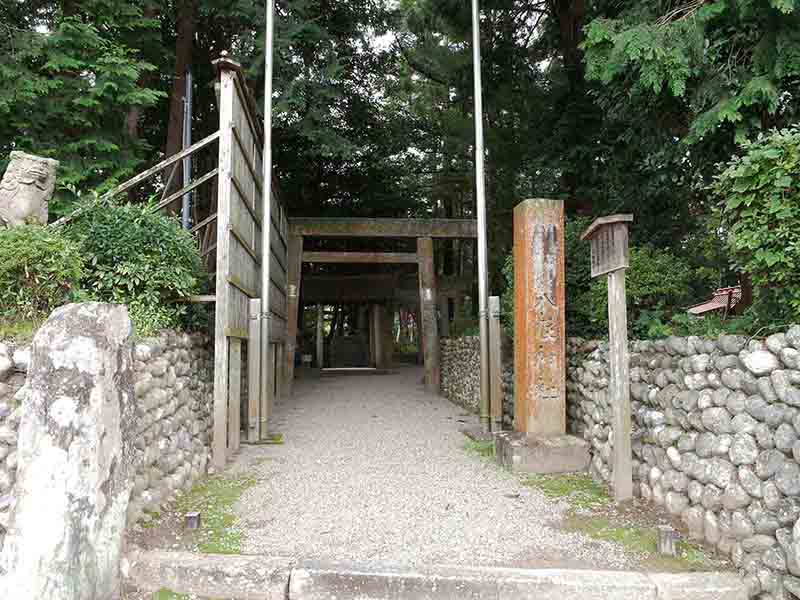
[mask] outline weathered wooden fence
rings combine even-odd
[[[262,155],[263,131],[240,65],[224,56],[213,63],[218,71],[219,130],[141,173],[105,194],[100,201],[139,189],[163,190],[161,197],[153,206],[153,210],[168,209],[185,194],[216,183],[208,195],[212,200],[208,214],[196,219],[191,230],[214,278],[214,294],[175,299],[180,302],[205,303],[213,307],[215,356],[213,464],[220,469],[239,447],[243,428],[250,442],[268,437],[268,420],[274,396],[286,393],[287,280],[288,215],[276,192],[271,197],[270,223],[264,224]],[[215,167],[202,174],[192,174],[185,186],[174,193],[172,183],[176,169],[183,159],[210,147],[218,142],[218,156]],[[264,262],[263,229],[269,226],[269,291],[263,292],[261,270]],[[76,212],[51,224],[56,227],[67,223],[77,216]],[[243,396],[247,398],[246,406],[241,405]],[[247,355],[247,364],[243,364],[243,354]]]
[[[283,205],[274,193],[271,199],[270,222],[264,223],[262,160],[263,139],[261,127],[239,65],[225,57],[214,62],[219,74],[220,134],[219,143],[217,223],[214,405],[215,427],[213,448],[214,464],[220,467],[239,448],[242,411],[247,415],[246,430],[249,441],[254,441],[267,435],[267,425],[273,397],[283,392],[282,369],[276,368],[282,361],[286,340],[286,307],[287,217]],[[247,363],[248,403],[246,412],[241,410],[242,343],[247,343]],[[261,273],[266,254],[269,265],[269,290],[261,290]],[[262,248],[263,230],[269,228],[269,249]]]

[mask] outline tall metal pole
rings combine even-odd
[[[489,403],[489,362],[488,317],[487,250],[484,166],[484,144],[482,114],[482,92],[480,46],[480,18],[478,0],[472,0],[472,22],[474,81],[475,165],[477,209],[478,241],[479,332],[480,336],[480,420],[484,431],[490,431]]]
[[[273,56],[274,8],[274,0],[266,0],[265,11],[266,20],[265,29],[265,69],[264,92],[264,142],[262,158],[263,178],[263,207],[261,279],[261,341],[262,347],[261,390],[263,405],[268,407],[272,405],[268,399],[273,390],[270,380],[270,357],[269,344],[271,329],[269,296],[270,284],[270,263],[269,256],[271,247],[270,238],[272,217],[271,212],[272,178],[272,152],[271,145]],[[268,415],[262,415],[261,432],[262,439],[267,436],[267,423]]]
[[[184,150],[192,145],[192,117],[193,103],[192,74],[190,69],[186,69],[185,74],[184,117],[182,143]],[[182,201],[181,220],[183,229],[189,229],[191,224],[190,214],[191,192],[183,194]],[[183,188],[187,187],[191,181],[192,162],[191,155],[183,159]]]

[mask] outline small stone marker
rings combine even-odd
[[[677,543],[679,539],[678,533],[670,525],[663,525],[658,527],[657,550],[659,554],[674,557],[678,555]]]
[[[198,530],[201,526],[201,516],[200,512],[187,512],[185,515],[185,526],[187,530]]]
[[[628,224],[634,220],[631,214],[621,214],[596,219],[580,238],[591,242],[591,277],[607,275],[608,286],[609,346],[610,380],[608,389],[609,400],[613,408],[613,431],[614,437],[612,462],[614,495],[617,503],[632,498],[631,421],[629,364],[627,332],[627,317],[625,283],[625,270],[628,266]]]

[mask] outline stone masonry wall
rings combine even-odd
[[[473,412],[477,413],[479,409],[480,383],[480,350],[479,339],[476,335],[456,338],[444,338],[440,340],[441,350],[440,365],[442,394],[451,401]]]
[[[794,326],[784,333],[776,333],[762,341],[727,335],[715,340],[694,337],[630,342],[634,492],[670,512],[687,526],[691,536],[729,556],[747,582],[751,596],[766,600],[773,598],[800,597],[800,326]],[[610,482],[613,439],[608,391],[608,343],[571,338],[567,343],[567,425],[569,431],[591,442],[591,475],[606,483]],[[442,339],[442,393],[459,404],[476,407],[478,388],[478,338]],[[505,427],[513,428],[513,365],[507,360],[503,378]]]
[[[722,336],[717,340],[672,337],[664,340],[632,342],[630,354],[634,489],[643,497],[663,507],[686,525],[692,537],[713,546],[731,559],[747,582],[751,595],[766,599],[800,595],[800,440],[800,327],[796,326],[761,341],[735,336]],[[567,382],[569,430],[591,442],[593,476],[609,482],[613,439],[608,398],[608,349],[605,343],[570,340]]]
[[[132,523],[144,516],[146,511],[155,511],[172,498],[177,490],[186,489],[207,471],[213,425],[213,356],[208,338],[204,335],[165,331],[159,337],[139,340],[133,348],[137,423],[135,444],[137,459],[136,477],[128,510],[128,522]],[[17,435],[21,414],[21,395],[30,359],[29,346],[0,343],[0,549],[6,532],[15,479]]]

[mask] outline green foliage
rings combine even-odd
[[[580,473],[559,475],[533,475],[528,477],[523,481],[524,485],[540,490],[549,499],[565,499],[573,506],[577,508],[587,508],[609,504],[610,499],[604,487],[592,479],[589,475]]]
[[[142,3],[119,0],[80,0],[71,3],[37,2],[35,9],[27,2],[12,2],[0,11],[0,123],[0,172],[9,150],[25,150],[59,159],[58,194],[51,206],[51,215],[66,211],[73,196],[69,189],[97,187],[102,190],[132,175],[147,152],[147,144],[130,136],[124,125],[128,110],[153,106],[163,94],[141,84],[145,75],[154,70],[154,66],[143,59],[134,44],[145,42],[158,23],[156,19],[144,17]]]
[[[256,480],[250,477],[241,476],[237,478],[211,477],[198,483],[175,503],[175,512],[181,515],[187,512],[200,512],[202,516],[202,527],[198,532],[197,547],[200,552],[214,554],[241,554],[242,532],[235,527],[238,520],[233,509],[236,503],[245,491],[256,484]]]
[[[0,231],[0,321],[11,322],[37,321],[43,319],[56,307],[74,298],[78,290],[83,272],[83,262],[78,244],[45,227],[34,225],[26,225]]]
[[[187,309],[170,301],[196,293],[205,279],[199,253],[191,234],[181,229],[177,219],[153,211],[152,204],[138,205],[90,202],[85,205],[85,210],[70,224],[65,227],[65,235],[79,245],[86,262],[84,288],[97,300],[127,304],[137,333],[144,336],[151,335],[161,329],[180,326]]]
[[[634,2],[612,18],[598,18],[587,24],[584,45],[586,52],[587,78],[623,88],[634,95],[655,98],[667,94],[684,102],[689,119],[686,141],[696,143],[721,131],[735,133],[738,138],[776,122],[790,122],[795,109],[789,105],[789,99],[797,90],[800,71],[800,8],[791,0],[716,0],[710,3],[691,5],[675,9],[659,3]]]
[[[477,319],[474,315],[472,305],[467,297],[459,305],[459,307],[454,316],[450,329],[451,337],[466,337],[479,335],[479,324]]]
[[[713,339],[722,334],[748,335],[752,336],[771,328],[769,321],[765,323],[757,316],[756,311],[750,310],[743,315],[724,318],[719,314],[709,314],[703,317],[697,317],[686,312],[678,312],[669,317],[666,310],[644,310],[639,315],[633,329],[639,339],[660,339],[670,336],[696,336]]]
[[[661,250],[645,245],[630,248],[630,266],[626,273],[626,290],[629,326],[634,337],[647,336],[647,330],[653,326],[647,320],[652,311],[659,311],[669,319],[674,313],[684,310],[691,299],[691,283],[694,272],[688,263],[666,250]],[[595,336],[607,336],[608,325],[607,278],[601,277],[593,281],[588,293],[575,299],[578,303],[577,309],[582,316],[586,330]],[[588,337],[587,333],[581,335]]]
[[[751,277],[752,283],[760,289],[756,306],[774,319],[792,321],[800,318],[800,241],[797,236],[800,229],[800,126],[760,136],[756,141],[743,144],[742,155],[733,158],[715,179],[712,189],[720,201],[721,226],[727,235],[727,247],[736,264]]]

